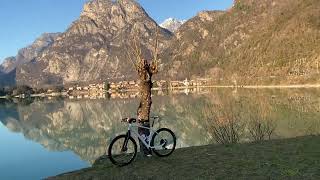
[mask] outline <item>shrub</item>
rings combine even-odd
[[[34,93],[34,90],[30,87],[26,85],[20,85],[22,86],[17,86],[16,89],[13,90],[12,95],[17,95],[24,94],[29,95]]]
[[[5,96],[6,94],[4,88],[0,88],[0,96]]]

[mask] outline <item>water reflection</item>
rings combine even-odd
[[[239,90],[214,89],[204,91],[200,94],[192,94],[186,95],[178,94],[163,96],[154,95],[152,113],[162,116],[162,121],[157,123],[155,127],[167,127],[173,130],[178,138],[177,148],[202,145],[213,143],[220,143],[224,144],[280,138],[287,138],[320,133],[320,104],[319,91],[313,90]],[[111,139],[126,130],[126,125],[120,122],[120,118],[135,115],[139,100],[134,99],[91,100],[72,100],[68,99],[34,100],[9,102],[5,101],[0,104],[0,120],[7,128],[16,133],[22,133],[26,138],[39,143],[47,149],[54,151],[64,151],[71,150],[83,159],[91,163],[100,156],[104,154]]]

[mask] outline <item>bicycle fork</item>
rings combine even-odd
[[[131,133],[129,129],[128,132],[127,132],[125,140],[123,145],[121,151],[124,152],[128,150],[127,146],[129,139],[131,135]]]

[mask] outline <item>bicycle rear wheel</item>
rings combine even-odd
[[[162,157],[168,156],[172,154],[175,149],[176,145],[176,138],[174,133],[169,129],[165,128],[160,128],[162,129],[157,130],[155,134],[153,136],[151,142],[151,146],[153,151],[157,156]]]
[[[135,159],[137,152],[137,145],[135,141],[131,136],[128,139],[127,135],[120,135],[113,139],[108,149],[108,153],[110,161],[114,164],[118,166],[125,166],[129,164]],[[125,145],[126,140],[127,140],[126,147],[124,147]]]

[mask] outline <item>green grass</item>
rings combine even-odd
[[[181,179],[185,180],[208,179],[299,179],[320,179],[320,136],[309,136],[307,137],[301,137],[293,139],[277,140],[245,144],[225,145],[212,145],[179,149],[174,152],[174,154],[167,158],[160,158],[156,157],[148,158],[139,157],[130,165],[122,168],[113,166],[108,159],[99,159],[93,167],[57,176],[49,179],[79,179],[83,180],[90,179]]]

